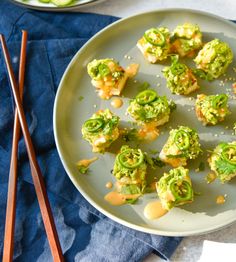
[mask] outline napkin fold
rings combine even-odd
[[[29,40],[27,50],[27,59],[24,100],[24,107],[30,131],[42,172],[44,176],[48,194],[63,251],[66,261],[111,261],[115,262],[132,261],[140,261],[153,251],[167,260],[172,255],[182,238],[157,236],[136,231],[119,224],[106,217],[87,202],[70,181],[63,168],[56,149],[53,134],[53,105],[58,85],[64,71],[74,55],[87,40],[104,27],[117,20],[118,18],[104,15],[81,13],[47,13],[29,10],[14,5],[4,0],[0,2],[0,32],[5,35],[10,51],[15,72],[18,73],[19,54],[20,50],[21,30],[25,28],[29,33]],[[19,172],[17,202],[15,240],[14,261],[52,261],[52,259],[31,177],[24,141],[21,139],[19,145]],[[11,147],[14,105],[5,67],[2,52],[0,51],[0,188],[0,260],[2,259],[3,243],[8,177]]]

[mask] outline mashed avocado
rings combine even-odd
[[[215,172],[215,173],[222,183],[224,183],[230,180],[234,177],[236,176],[236,141],[234,141],[230,143],[226,143],[224,142],[219,144],[214,150],[212,154],[208,160],[211,170]]]
[[[179,62],[179,58],[178,55],[174,55],[170,57],[172,61],[171,66],[169,66],[165,67],[162,72],[167,81],[167,85],[173,94],[184,95],[186,95],[194,91],[199,88],[196,77],[193,74],[191,69],[189,68],[184,64]]]
[[[108,59],[103,59],[97,60],[95,59],[87,65],[87,69],[88,73],[92,79],[97,80],[101,80],[105,78],[106,77],[110,77],[114,82],[116,81],[124,75],[124,69],[120,66],[118,62],[113,59],[107,58]]]
[[[143,192],[146,186],[146,176],[147,166],[145,153],[143,153],[141,149],[133,149],[126,145],[121,147],[120,153],[116,157],[114,166],[113,170],[113,174],[119,182],[121,187],[120,192],[126,194],[137,194]]]
[[[178,53],[181,57],[188,56],[190,56],[194,54],[194,52],[202,47],[202,34],[198,25],[187,23],[182,24],[184,25],[178,25],[173,32],[172,36],[171,37],[171,49],[174,53]]]
[[[120,66],[116,60],[109,58],[106,59],[101,59],[99,60],[95,59],[87,65],[87,69],[88,73],[92,80],[91,81],[92,85],[95,86],[99,96],[103,99],[108,99],[114,95],[119,95],[125,86],[126,82],[129,77],[133,77],[137,72],[139,66],[134,64],[132,66],[132,73],[131,70],[131,64],[126,70]]]
[[[228,44],[218,39],[214,39],[206,44],[204,46],[199,52],[197,56],[194,60],[198,69],[202,70],[206,75],[206,78],[210,80],[217,78],[224,73],[227,69],[229,65],[233,60],[233,53],[231,49]]]
[[[174,207],[177,206],[192,202],[194,197],[191,180],[189,174],[189,170],[182,167],[177,167],[179,168],[171,169],[168,173],[164,173],[164,174],[157,183],[157,192],[161,202],[163,208],[167,210],[169,210]]]
[[[137,45],[140,50],[143,54],[144,56],[149,62],[154,63],[167,59],[170,47],[170,33],[167,27],[161,27],[159,28],[151,28],[145,31],[145,32],[142,38],[138,41]]]
[[[114,115],[109,109],[104,109],[106,110],[99,110],[97,113],[93,114],[91,118],[84,122],[83,126],[82,127],[82,132],[83,138],[89,142],[92,146],[93,148],[93,152],[104,152],[106,148],[108,148],[111,144],[113,142],[118,138],[119,134],[118,123],[119,125],[119,117]]]
[[[160,159],[167,163],[169,163],[173,166],[176,167],[180,166],[184,166],[187,164],[187,160],[190,159],[194,159],[200,154],[201,150],[200,148],[199,137],[196,131],[195,130],[185,126],[181,126],[177,129],[172,129],[170,132],[169,137],[160,154]]]
[[[213,95],[207,96],[203,94],[197,96],[196,105],[196,113],[199,120],[205,125],[209,124],[214,125],[215,125],[219,122],[223,121],[228,114],[230,114],[230,112],[228,108],[228,96],[225,94]]]
[[[165,96],[158,96],[158,95],[155,90],[149,89],[148,89],[139,93],[135,98],[130,101],[130,104],[127,110],[128,113],[136,120],[138,124],[143,125],[149,123],[156,123],[156,126],[163,124],[169,120],[169,116],[171,112],[170,103]]]

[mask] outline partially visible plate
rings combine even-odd
[[[74,0],[72,4],[68,6],[62,7],[55,6],[54,4],[50,3],[43,3],[37,0],[29,0],[25,1],[19,0],[10,0],[13,2],[19,5],[32,9],[40,10],[45,11],[67,11],[72,10],[70,11],[77,9],[81,6],[94,4],[98,2],[105,1],[103,0]]]
[[[141,14],[118,21],[100,32],[89,41],[74,57],[64,74],[57,93],[54,109],[54,129],[57,148],[64,167],[70,178],[76,187],[93,206],[112,219],[131,228],[149,233],[172,236],[183,236],[201,234],[222,228],[236,221],[236,178],[227,184],[222,185],[217,181],[208,185],[204,178],[210,171],[207,164],[207,150],[211,150],[221,141],[232,141],[236,139],[233,133],[233,124],[236,120],[236,105],[234,99],[230,99],[230,109],[233,113],[222,123],[213,127],[204,127],[196,118],[194,111],[194,101],[186,97],[171,94],[161,73],[164,66],[170,63],[152,65],[146,62],[136,46],[136,42],[143,34],[145,30],[151,27],[166,26],[172,30],[178,25],[185,22],[198,23],[202,31],[205,42],[218,38],[229,43],[236,57],[236,26],[232,23],[213,15],[198,11],[170,9]],[[199,134],[204,154],[194,161],[190,161],[188,166],[195,191],[201,193],[192,204],[186,205],[180,208],[173,208],[168,214],[157,220],[150,221],[143,216],[143,209],[147,203],[158,198],[155,193],[145,195],[134,205],[128,205],[115,207],[104,201],[104,197],[109,191],[104,185],[109,181],[114,181],[111,172],[114,162],[115,155],[122,141],[114,143],[110,152],[99,155],[99,159],[91,167],[91,174],[83,175],[78,172],[75,164],[78,160],[94,156],[89,143],[83,140],[81,133],[81,126],[93,113],[100,109],[109,108],[122,119],[122,125],[132,119],[125,115],[129,99],[137,94],[139,85],[145,81],[149,83],[161,95],[165,95],[177,103],[177,110],[171,115],[170,122],[161,128],[161,135],[157,140],[149,144],[139,144],[141,148],[146,151],[156,149],[160,151],[166,141],[170,129],[182,124],[196,129]],[[140,71],[134,80],[129,81],[124,92],[124,104],[122,108],[118,109],[111,108],[110,101],[105,101],[98,98],[87,73],[86,66],[90,60],[108,57],[116,58],[124,68],[129,64],[135,62],[140,63]],[[224,76],[213,82],[200,81],[201,90],[191,95],[194,99],[198,93],[214,94],[225,92],[233,96],[231,85],[235,77],[234,68],[236,64],[234,60],[227,72],[227,82]],[[217,195],[227,195],[225,204],[221,205],[216,204]],[[202,160],[207,165],[204,172],[194,172]],[[155,171],[158,178],[162,175],[164,170],[170,170],[169,165]],[[85,97],[82,101],[79,97]],[[161,84],[158,88],[157,83]]]

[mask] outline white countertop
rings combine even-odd
[[[236,19],[236,13],[235,15],[236,5],[236,1],[234,0],[174,0],[105,0],[100,3],[86,7],[79,8],[81,11],[90,12],[96,12],[96,13],[112,15],[120,17],[125,17],[136,14],[142,12],[153,10],[160,8],[186,8],[206,11],[212,13],[222,16],[228,19]]]
[[[141,12],[148,11],[160,8],[171,8],[175,7],[201,10],[205,11],[222,16],[228,19],[236,19],[236,1],[232,0],[184,0],[107,0],[91,6],[87,7],[83,7],[78,10],[88,12],[96,12],[96,13],[112,15],[120,17],[125,17],[136,14]],[[204,240],[210,240],[214,241],[223,242],[236,243],[236,223],[226,228],[216,232],[200,236],[190,237],[186,237],[179,246],[172,257],[171,261],[176,262],[197,262],[201,254],[202,246]],[[152,253],[144,262],[159,262],[164,261],[157,256]]]

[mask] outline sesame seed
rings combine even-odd
[[[126,55],[124,55],[124,58],[127,59],[129,57]]]
[[[157,74],[156,77],[159,78],[161,76]]]
[[[226,133],[222,131],[221,134],[222,135],[224,135]]]
[[[218,134],[213,135],[216,137],[218,137]]]
[[[133,82],[136,83],[137,83],[137,82],[136,78]]]
[[[157,83],[157,87],[158,87],[162,84],[159,83]]]
[[[98,106],[95,104],[92,106],[95,108]]]
[[[229,129],[228,125],[227,127],[226,125],[225,129]]]

